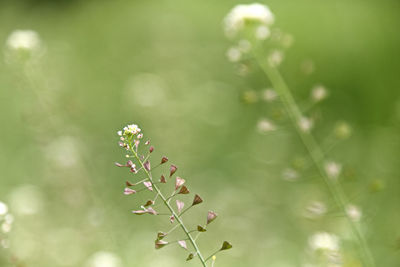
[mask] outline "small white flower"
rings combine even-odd
[[[251,43],[247,40],[243,39],[239,41],[238,46],[240,51],[244,53],[246,53],[250,51],[251,49]]]
[[[4,221],[9,224],[12,224],[14,221],[14,216],[10,214],[7,214],[5,217]]]
[[[122,129],[124,130],[123,135],[135,135],[140,133],[141,131],[141,129],[137,126],[139,125],[133,124],[129,125],[128,125]]]
[[[117,134],[120,136],[122,136],[122,131],[118,131]]]
[[[237,62],[239,61],[241,57],[241,53],[239,49],[235,47],[232,47],[228,49],[227,54],[226,54],[229,61],[233,62]]]
[[[314,201],[306,208],[308,213],[308,217],[316,217],[321,216],[325,214],[327,210],[326,205],[323,203],[318,201]]]
[[[327,97],[328,93],[325,87],[324,87],[320,85],[319,86],[315,86],[312,90],[311,95],[311,97],[314,102],[318,102],[321,101]]]
[[[350,137],[352,130],[349,124],[345,122],[338,122],[335,127],[334,130],[335,135],[336,137],[341,139],[345,139],[349,137]]]
[[[282,174],[284,180],[290,181],[294,181],[298,179],[299,177],[299,176],[298,172],[291,168],[288,168],[284,170]]]
[[[16,50],[21,50],[19,49],[27,50],[31,50],[38,49],[40,46],[40,40],[39,36],[36,31],[28,30],[14,30],[9,36],[6,42],[6,44],[9,49]]]
[[[284,58],[284,55],[282,51],[278,50],[274,50],[269,54],[268,58],[268,62],[271,66],[275,67],[279,66],[282,62]]]
[[[5,223],[2,224],[1,228],[3,232],[3,233],[7,233],[11,231],[11,224],[9,224],[5,222]]]
[[[342,168],[341,164],[331,161],[330,161],[325,164],[325,171],[328,177],[332,179],[337,179],[341,172]]]
[[[360,208],[354,205],[350,204],[346,206],[346,213],[349,218],[354,221],[360,221],[360,220],[362,216],[362,212]]]
[[[311,119],[304,117],[303,117],[298,121],[298,125],[301,131],[305,132],[309,132],[312,129],[313,125],[313,121]]]
[[[320,250],[327,251],[338,251],[339,249],[339,240],[337,236],[336,235],[324,232],[319,232],[311,236],[309,240],[309,244],[312,250],[316,251]]]
[[[258,121],[257,128],[260,133],[265,133],[276,130],[276,126],[270,121],[267,119],[262,119]]]
[[[262,26],[257,27],[255,34],[256,39],[260,40],[264,40],[270,37],[271,33],[270,29],[266,26],[264,25],[260,25]]]
[[[7,214],[8,210],[8,206],[4,203],[0,201],[0,216],[3,215]]]
[[[272,89],[267,89],[263,91],[263,99],[268,102],[274,101],[278,96],[276,92]]]
[[[120,258],[115,254],[110,252],[104,251],[99,251],[92,255],[88,262],[86,266],[89,267],[120,267],[122,266],[122,262]]]
[[[226,36],[230,37],[234,37],[239,31],[243,29],[247,21],[251,21],[259,23],[268,26],[273,24],[274,20],[274,16],[268,7],[265,5],[257,3],[247,5],[243,4],[235,6],[228,14],[224,20]]]

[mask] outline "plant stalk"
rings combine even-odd
[[[193,246],[198,257],[204,267],[207,267],[206,261],[204,259],[196,242],[191,235],[189,230],[187,229],[182,220],[177,214],[168,201],[168,198],[166,198],[158,187],[153,181],[151,173],[144,166],[144,164],[140,159],[136,151],[132,149],[130,149],[133,154],[143,169],[152,184],[152,186],[163,201],[166,206],[174,217],[186,235]]]
[[[263,55],[256,55],[256,60],[266,75],[270,80],[273,86],[280,96],[285,108],[296,128],[297,132],[305,146],[312,160],[315,165],[333,197],[335,201],[344,212],[346,218],[359,245],[360,252],[362,255],[361,260],[365,267],[374,267],[375,263],[359,223],[352,220],[346,213],[346,205],[349,203],[345,194],[342,188],[338,182],[329,178],[325,172],[323,164],[325,156],[322,150],[311,132],[307,132],[300,129],[298,122],[303,116],[288,86],[277,68],[270,65]],[[263,62],[259,59],[264,59]]]

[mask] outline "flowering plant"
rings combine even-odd
[[[130,159],[124,164],[116,163],[116,166],[128,168],[132,174],[139,175],[144,175],[144,178],[134,182],[130,181],[126,181],[126,186],[123,193],[126,195],[133,195],[143,191],[151,191],[155,196],[142,204],[140,209],[131,211],[136,215],[142,215],[146,214],[155,216],[162,215],[168,215],[170,224],[174,225],[171,229],[165,232],[160,230],[156,235],[155,244],[155,248],[159,249],[172,244],[177,244],[181,247],[189,252],[186,261],[192,260],[194,257],[198,257],[203,266],[207,266],[207,261],[212,260],[213,267],[216,259],[215,254],[221,251],[230,249],[233,246],[225,240],[219,249],[206,258],[202,254],[198,246],[196,241],[200,234],[206,232],[208,225],[217,218],[217,214],[210,210],[205,217],[205,223],[197,225],[194,229],[189,229],[187,225],[183,222],[183,215],[191,208],[202,203],[203,199],[197,194],[194,195],[192,202],[188,204],[178,199],[180,195],[186,195],[190,193],[189,189],[185,184],[185,179],[176,176],[172,189],[172,193],[168,196],[163,193],[162,186],[168,184],[173,178],[178,169],[175,165],[171,164],[169,168],[169,176],[162,175],[157,181],[152,174],[152,170],[170,161],[164,155],[155,167],[151,167],[150,156],[154,149],[149,140],[144,142],[142,146],[143,134],[140,128],[135,124],[131,124],[118,131],[120,138],[119,145],[126,151],[126,157]],[[180,227],[185,236],[177,240],[173,240],[167,241],[169,235]],[[166,213],[161,213],[155,205],[159,201],[166,207]],[[175,198],[175,206],[171,203]],[[187,208],[184,208],[186,204]]]

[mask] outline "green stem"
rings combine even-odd
[[[348,203],[347,198],[340,184],[328,177],[324,169],[323,163],[322,163],[325,157],[323,152],[316,140],[312,134],[299,128],[298,122],[303,117],[302,113],[297,105],[291,92],[279,71],[274,67],[270,66],[266,60],[260,61],[265,57],[261,55],[256,55],[256,59],[264,72],[269,78],[273,86],[280,96],[285,108],[291,119],[296,126],[296,129],[310,156],[332,195],[335,201],[344,212],[354,235],[355,236],[362,254],[362,261],[365,267],[374,267],[375,265],[374,261],[359,223],[352,220],[346,213],[345,208]]]
[[[193,246],[199,259],[204,267],[207,267],[206,261],[204,259],[198,247],[196,242],[191,235],[189,231],[184,224],[182,220],[176,213],[172,207],[169,203],[167,199],[162,193],[161,191],[156,184],[154,184],[151,173],[144,167],[144,162],[141,161],[140,158],[137,153],[134,149],[131,149],[131,151],[135,157],[136,159],[142,167],[147,176],[151,182],[152,186],[163,201],[166,206],[179,224]]]

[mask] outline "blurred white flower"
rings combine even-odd
[[[251,49],[251,43],[247,40],[243,39],[239,41],[238,46],[239,50],[244,53],[246,53],[250,51]]]
[[[232,47],[228,49],[227,54],[226,54],[229,61],[234,62],[238,62],[240,60],[241,56],[241,52],[238,48],[234,47]]]
[[[1,225],[1,229],[3,233],[7,233],[11,231],[11,224],[9,224],[6,222],[5,222]]]
[[[11,192],[10,200],[10,204],[14,213],[20,215],[29,215],[34,214],[40,211],[43,205],[43,197],[40,189],[35,186],[31,185],[22,185]]]
[[[34,50],[39,48],[40,46],[40,39],[38,33],[32,30],[14,30],[9,36],[6,42],[6,44],[9,49],[16,50]]]
[[[166,99],[168,89],[168,85],[165,80],[161,77],[155,74],[151,73],[138,73],[129,79],[127,86],[126,95],[123,96],[127,107],[136,106],[131,104],[133,100],[137,105],[144,107],[153,107],[163,103]]]
[[[328,93],[328,92],[325,87],[324,87],[320,85],[319,86],[315,86],[312,90],[311,95],[311,97],[314,102],[318,102],[321,101],[327,97]]]
[[[110,252],[104,251],[99,251],[92,255],[88,261],[87,267],[120,267],[122,266],[122,262],[120,258],[115,254]]]
[[[264,100],[268,102],[274,101],[278,96],[276,92],[272,89],[265,89],[262,94]]]
[[[339,249],[339,240],[337,236],[336,235],[325,232],[319,232],[311,236],[309,240],[309,244],[312,250],[316,251],[320,250],[333,251],[338,251]]]
[[[307,133],[308,131],[309,133],[313,126],[313,121],[310,119],[306,117],[302,117],[298,122],[298,127],[299,125],[300,130]]]
[[[248,4],[247,5],[243,4],[235,6],[227,15],[224,20],[225,32],[228,37],[234,37],[239,31],[243,29],[247,21],[251,21],[256,22],[262,24],[266,26],[272,25],[274,21],[274,16],[268,7],[265,5],[257,3]]]
[[[349,124],[345,122],[339,122],[335,125],[334,132],[336,137],[340,139],[345,139],[351,136],[352,130]]]
[[[308,205],[306,209],[307,211],[307,212],[306,216],[312,218],[321,216],[325,214],[327,210],[326,205],[323,203],[318,201],[314,201]]]
[[[61,136],[56,139],[50,143],[46,149],[46,155],[49,161],[53,162],[60,167],[71,167],[77,164],[80,158],[80,154],[79,149],[82,145],[78,143],[77,139],[71,136]]]
[[[257,128],[260,133],[265,133],[276,130],[276,126],[269,120],[264,118],[258,121]]]
[[[355,205],[351,204],[350,204],[345,207],[346,212],[347,216],[352,220],[357,222],[358,220],[359,222],[362,216],[362,212],[360,208]]]
[[[275,67],[279,66],[282,62],[284,58],[284,55],[282,51],[278,50],[274,50],[269,54],[268,58],[268,62],[271,66]]]
[[[266,26],[264,25],[260,25],[262,26],[257,27],[255,34],[256,39],[260,40],[264,40],[270,37],[271,33],[270,29]]]
[[[5,222],[9,224],[12,224],[14,221],[14,216],[11,214],[7,214],[4,219]]]
[[[341,164],[340,164],[336,162],[330,161],[324,164],[326,165],[324,166],[325,170],[326,173],[329,178],[333,179],[337,179],[341,172],[342,167]]]
[[[299,176],[298,172],[291,168],[288,168],[284,170],[282,174],[283,179],[289,181],[294,181],[298,179],[299,177]]]
[[[3,215],[7,214],[8,210],[8,206],[3,202],[0,201],[0,216]]]

